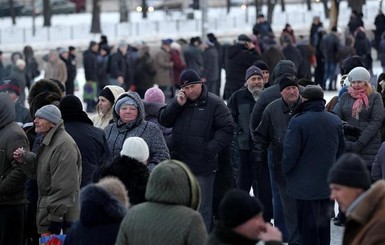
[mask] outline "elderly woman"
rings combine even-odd
[[[364,67],[357,67],[350,71],[347,78],[350,83],[348,91],[341,96],[339,104],[336,108],[336,112],[342,120],[347,122],[350,125],[358,128],[361,130],[361,134],[357,137],[350,137],[345,134],[345,150],[348,152],[353,152],[360,155],[365,160],[367,167],[370,173],[373,161],[381,144],[381,137],[380,130],[384,117],[384,109],[381,96],[378,92],[374,91],[370,83],[370,74]]]
[[[144,106],[139,95],[135,92],[127,92],[120,95],[115,104],[113,111],[114,123],[108,125],[105,129],[108,144],[109,144],[112,160],[117,156],[119,156],[124,142],[126,138],[135,136],[143,138],[147,144],[149,149],[150,155],[147,162],[149,170],[153,170],[151,169],[160,162],[169,158],[169,152],[161,131],[156,124],[144,120],[145,115]]]
[[[98,99],[99,101],[97,107],[97,114],[90,119],[93,121],[95,127],[101,128],[103,129],[112,121],[113,117],[112,110],[113,112],[113,106],[116,100],[121,93],[124,93],[124,89],[122,87],[113,85],[107,85],[100,91]]]

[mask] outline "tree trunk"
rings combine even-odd
[[[128,22],[128,13],[127,4],[125,0],[119,0],[119,4],[120,8],[119,7],[120,13],[120,23],[127,22]]]
[[[142,0],[142,17],[143,19],[147,19],[148,14],[147,10],[148,10],[147,0]]]
[[[14,6],[14,1],[12,0],[8,0],[9,5],[10,9],[10,15],[12,19],[12,25],[16,25],[16,12]]]
[[[45,27],[50,27],[51,25],[51,14],[52,16],[51,11],[50,0],[43,0],[43,16],[44,20],[43,25]]]
[[[273,13],[276,2],[275,0],[268,0],[267,3],[268,6],[267,11],[268,11],[267,16],[267,21],[271,24],[273,20],[272,21],[273,15]]]
[[[328,0],[323,0],[323,5],[324,9],[325,17],[326,18],[328,19],[330,14],[329,13],[329,9],[327,5],[328,4]]]
[[[258,16],[261,12],[262,14],[262,8],[263,4],[262,0],[255,0],[255,4],[256,8],[255,7],[256,11],[256,16]]]
[[[226,0],[226,13],[229,14],[230,10],[231,4],[230,0]]]
[[[338,25],[339,7],[340,0],[332,0],[330,12],[330,24],[329,28],[331,29],[333,27],[337,27]]]
[[[312,9],[311,0],[306,0],[307,8],[308,11],[311,11]]]
[[[283,0],[281,0],[281,6],[282,12],[285,12],[286,8],[285,1]]]
[[[91,28],[90,32],[93,33],[101,33],[101,27],[100,14],[101,10],[100,5],[100,0],[93,0],[92,18]]]

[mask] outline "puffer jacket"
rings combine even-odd
[[[115,108],[113,109],[114,123],[109,125],[105,129],[107,141],[110,148],[110,158],[109,162],[111,163],[116,156],[119,156],[125,139],[135,136],[143,138],[148,145],[150,154],[147,163],[150,170],[160,162],[170,158],[167,146],[161,131],[158,126],[153,123],[144,120],[145,115],[144,106],[139,96],[136,92],[127,92],[120,95],[116,102],[125,97],[129,97],[135,101],[138,106],[139,104],[137,118],[134,123],[125,124],[120,120],[120,116],[116,113]]]
[[[361,130],[361,135],[356,141],[352,141],[352,139],[345,137],[345,151],[355,151],[355,153],[360,155],[365,161],[368,167],[372,166],[375,157],[381,144],[381,135],[380,131],[384,116],[384,109],[381,95],[377,92],[373,92],[368,96],[369,106],[369,110],[364,106],[362,110],[359,114],[359,120],[353,117],[352,116],[352,109],[355,99],[347,92],[342,95],[338,104],[336,107],[336,113],[342,120],[347,122],[349,125],[357,127]],[[356,147],[358,143],[360,146]]]
[[[27,153],[26,158],[26,163],[21,167],[32,177],[36,175],[39,194],[37,208],[37,218],[38,234],[47,233],[51,222],[64,222],[62,221],[73,222],[79,217],[79,209],[78,198],[81,180],[82,161],[80,152],[76,144],[69,134],[65,131],[62,119],[58,124],[47,133],[43,139],[41,146],[36,154],[32,152]]]
[[[200,245],[204,244],[207,238],[207,234],[203,220],[198,211],[200,199],[200,194],[198,182],[186,165],[176,160],[167,160],[156,166],[150,177],[146,191],[146,196],[147,202],[133,206],[122,222],[118,235],[116,245],[122,245],[126,244],[135,245],[150,244],[167,245],[171,244],[176,245]]]
[[[217,96],[207,91],[207,87],[202,83],[202,91],[200,97],[195,101],[188,101],[181,107],[175,98],[165,107],[161,109],[158,117],[160,124],[166,127],[172,127],[172,139],[171,154],[172,158],[185,162],[191,169],[195,175],[199,175],[211,173],[217,169],[218,161],[218,153],[230,145],[233,135],[233,131],[234,127],[232,118],[229,110],[221,99]]]
[[[18,167],[13,158],[13,152],[20,147],[29,148],[28,140],[26,135],[20,126],[15,121],[15,107],[13,102],[12,102],[7,94],[0,94],[0,168],[0,205],[18,205],[26,202],[24,191],[26,176],[24,172]]]

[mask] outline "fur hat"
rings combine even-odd
[[[293,86],[299,87],[299,85],[296,77],[291,74],[283,74],[281,80],[280,78],[279,83],[280,91],[284,90],[286,87]]]
[[[253,65],[249,67],[246,71],[245,81],[246,81],[252,76],[257,75],[263,77],[263,74],[261,69]]]
[[[102,178],[99,182],[95,184],[95,185],[100,187],[109,193],[115,198],[119,201],[124,204],[125,207],[128,207],[129,203],[127,191],[124,185],[118,178],[109,176],[109,177]]]
[[[13,92],[17,95],[19,96],[20,94],[20,81],[15,77],[6,77],[2,79],[0,83],[0,92],[9,91]]]
[[[370,187],[371,181],[367,167],[363,159],[358,155],[354,153],[347,153],[340,157],[336,164],[330,169],[328,179],[329,183],[337,184],[345,186],[352,187],[360,188],[366,190]]]
[[[121,152],[120,153],[121,156],[127,156],[137,160],[145,164],[149,157],[149,149],[147,144],[142,138],[138,137],[129,137],[124,141]]]
[[[323,100],[324,98],[324,92],[320,86],[316,85],[309,85],[305,87],[301,94],[303,98],[310,100]]]
[[[259,200],[254,197],[251,197],[246,191],[240,190],[233,189],[233,190],[228,191],[221,202],[219,207],[219,211],[220,219],[226,227],[233,228],[238,226],[246,222],[257,215],[261,214],[263,210],[263,207]]]
[[[347,74],[352,70],[357,67],[364,67],[364,62],[363,58],[357,55],[355,55],[351,57],[344,60],[341,65],[341,75],[343,75]]]
[[[29,109],[31,118],[34,118],[37,110],[46,105],[52,104],[58,107],[61,99],[61,96],[56,93],[50,92],[43,92],[34,97],[34,98],[30,104],[30,108]]]
[[[165,96],[162,90],[156,87],[151,87],[153,88],[150,88],[145,92],[144,99],[145,102],[156,103],[164,104],[165,102]]]
[[[57,84],[56,84],[52,81],[44,79],[41,79],[33,84],[29,92],[28,98],[28,102],[30,106],[31,105],[34,98],[39,94],[43,92],[51,92],[56,93],[60,98],[61,96],[61,91]]]
[[[183,87],[191,84],[200,83],[202,82],[201,79],[197,73],[193,70],[189,69],[185,69],[180,75],[179,80],[179,84],[182,88]]]
[[[57,124],[61,121],[61,113],[57,106],[51,105],[46,105],[36,111],[35,116],[36,117],[42,118],[52,123]]]
[[[367,69],[366,69],[363,67],[357,67],[353,69],[349,72],[347,79],[351,83],[355,81],[364,81],[369,82],[370,80],[370,74]]]

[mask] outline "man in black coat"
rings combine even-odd
[[[196,177],[199,183],[202,195],[202,202],[200,210],[206,225],[207,230],[211,229],[213,192],[213,187],[218,161],[218,153],[230,145],[232,139],[234,126],[230,112],[222,100],[217,96],[207,91],[205,84],[204,85],[197,73],[192,70],[186,69],[181,73],[179,81],[181,88],[177,97],[172,100],[169,104],[160,111],[158,119],[161,125],[172,129],[172,139],[171,154],[172,158],[185,162],[190,168]]]
[[[79,98],[73,95],[68,95],[63,97],[58,108],[60,109],[66,130],[74,140],[79,148],[82,158],[82,169],[81,188],[91,183],[92,177],[95,172],[104,162],[109,156],[109,147],[108,147],[104,131],[98,128],[94,127],[92,122],[82,108],[82,104]]]
[[[85,75],[86,83],[84,89],[84,100],[87,104],[87,112],[93,112],[96,110],[97,96],[97,73],[98,75],[97,68],[98,70],[97,61],[98,49],[98,45],[95,41],[91,41],[89,47],[83,54],[83,63]]]
[[[109,68],[111,82],[113,85],[117,85],[122,87],[126,90],[130,87],[129,80],[129,62],[127,56],[128,47],[128,43],[123,40],[119,42],[117,51],[116,52],[112,54],[110,63]]]

